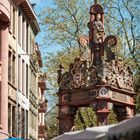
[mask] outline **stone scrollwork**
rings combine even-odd
[[[133,75],[129,67],[125,64],[121,58],[118,58],[109,62],[105,62],[106,66],[107,66],[105,70],[104,64],[97,67],[93,65],[92,64],[89,68],[87,65],[87,61],[83,61],[79,58],[76,58],[74,63],[72,64],[70,64],[69,71],[65,72],[63,72],[63,68],[61,67],[58,71],[58,83],[61,91],[62,90],[73,89],[77,88],[88,87],[86,86],[101,84],[101,83],[105,85],[105,84],[117,87],[121,89],[125,89],[128,90],[133,91]],[[103,81],[105,82],[102,82]]]
[[[64,72],[63,67],[61,66],[59,67],[58,74],[58,84],[60,88],[60,90],[64,90],[76,88],[86,87],[88,85],[92,85],[97,84],[97,83],[99,80],[96,68],[95,66],[91,66],[89,69],[87,66],[87,61],[81,61],[81,59],[80,58],[76,58],[74,63],[72,64],[70,64],[69,71]]]
[[[70,88],[71,86],[71,81],[70,83],[71,79],[71,74],[67,71],[65,72],[62,66],[62,65],[59,66],[58,75],[58,81],[57,81],[60,88],[60,90],[66,90]]]
[[[133,75],[131,71],[129,66],[126,66],[121,58],[120,58],[113,60],[109,62],[109,73],[106,77],[106,80],[109,85],[117,86],[118,87],[122,89],[133,90]]]
[[[111,35],[109,36],[107,36],[104,41],[104,46],[106,55],[106,59],[108,62],[115,59],[115,54],[113,50],[113,49],[117,44],[117,38],[115,36]]]
[[[85,36],[79,36],[78,40],[80,45],[83,47],[87,47],[89,43],[89,37]]]

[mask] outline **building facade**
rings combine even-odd
[[[1,0],[0,3],[0,50],[0,82],[0,125],[0,133],[4,133],[14,137],[27,138],[34,139],[34,140],[38,139],[38,98],[39,94],[38,81],[38,76],[39,68],[42,67],[42,62],[41,57],[37,43],[35,42],[35,38],[40,29],[37,22],[36,16],[33,9],[32,5],[30,4],[28,0]],[[6,136],[0,135],[0,139]]]
[[[38,115],[39,101],[39,88],[38,83],[39,73],[38,73],[40,68],[43,66],[41,57],[41,53],[40,53],[38,44],[36,42],[32,51],[31,49],[31,53],[32,52],[31,54],[33,54],[31,57],[30,62],[29,77],[30,81],[29,86],[30,84],[29,89],[29,104],[30,102],[29,109],[29,138],[33,140],[37,140],[38,138],[38,121],[39,113]]]
[[[8,105],[8,60],[7,62],[8,58],[8,28],[10,21],[10,4],[8,0],[1,0],[0,3],[0,128],[1,132],[8,133],[8,107],[5,105]],[[5,136],[3,135],[4,134],[0,135],[0,139],[1,139]]]
[[[47,136],[45,128],[45,121],[44,123],[45,114],[47,111],[47,100],[45,99],[45,95],[46,85],[45,80],[46,82],[47,77],[45,73],[44,74],[40,73],[39,75],[39,79],[38,83],[39,87],[39,111],[38,109],[39,113],[39,119],[38,134],[38,139],[40,140],[44,140],[48,137]]]

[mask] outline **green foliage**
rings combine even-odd
[[[91,107],[81,107],[77,112],[76,117],[75,115],[76,119],[75,117],[75,122],[76,130],[78,130],[82,129],[86,126],[87,127],[96,126],[97,122],[96,115],[94,111],[93,111]],[[80,113],[82,118],[81,120],[78,112],[79,110]]]
[[[45,65],[47,68],[48,78],[49,82],[51,85],[51,86],[56,88],[58,87],[57,82],[57,71],[59,67],[60,63],[63,66],[66,71],[70,68],[69,67],[70,63],[73,63],[75,58],[79,56],[80,54],[79,50],[75,48],[76,49],[72,48],[68,48],[70,49],[65,49],[55,54],[49,53],[47,57],[46,58],[46,65]]]
[[[112,109],[109,114],[108,118],[109,120],[109,124],[116,124],[118,122],[116,118],[116,114],[114,113],[113,109]]]
[[[79,46],[79,42],[78,44],[77,40],[79,36],[79,35],[88,33],[88,28],[86,28],[88,21],[89,14],[88,13],[89,9],[89,5],[91,5],[91,0],[54,0],[54,5],[56,6],[49,8],[51,7],[46,8],[45,10],[41,12],[39,16],[41,20],[43,25],[43,29],[46,31],[45,40],[47,46],[49,46],[56,43],[61,45],[65,47],[69,46],[71,47],[75,47]]]
[[[58,118],[57,120],[58,113],[57,115],[58,110],[56,106],[52,108],[46,115],[45,119],[45,123],[47,134],[47,140],[49,140],[58,135]]]
[[[105,10],[106,15],[105,16],[105,27],[108,34],[112,34],[116,35],[119,39],[119,47],[121,44],[121,54],[125,61],[131,66],[133,70],[138,71],[140,71],[140,62],[139,64],[140,58],[140,44],[139,46],[140,40],[140,28],[139,24],[140,18],[140,9],[139,4],[140,6],[140,1],[138,0],[131,1],[129,0],[101,0],[102,4]]]
[[[139,74],[137,73],[140,73],[140,44],[140,28],[139,24],[140,20],[140,1],[138,0],[130,1],[132,0],[102,0],[101,2],[103,6],[105,9],[105,28],[108,34],[112,34],[116,35],[119,39],[118,49],[117,51],[117,55],[121,56],[124,60],[131,68],[135,78],[134,79],[134,89],[137,94],[138,94],[135,101],[136,101],[136,112],[139,112],[140,108],[140,84],[139,85],[140,81]]]
[[[136,73],[135,76],[134,89],[137,94],[136,98],[135,96],[136,108],[136,113],[140,113],[140,73]]]

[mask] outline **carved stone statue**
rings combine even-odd
[[[103,25],[100,19],[101,19],[101,15],[99,14],[97,14],[95,20],[93,22],[93,41],[95,44],[99,44],[103,43],[104,31]]]
[[[90,63],[90,58],[91,56],[89,46],[89,37],[85,36],[79,36],[79,40],[78,38],[79,43],[81,46],[81,52],[80,56],[81,60],[85,61],[85,60]]]

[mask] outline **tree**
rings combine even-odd
[[[80,48],[78,41],[78,39],[79,35],[84,34],[88,35],[88,32],[87,23],[89,20],[89,14],[88,12],[91,5],[92,4],[90,0],[54,0],[54,7],[45,9],[40,15],[43,26],[43,30],[44,29],[46,34],[45,37],[46,44],[47,46],[60,45],[64,47],[65,47],[65,49],[58,53],[60,59],[60,55],[62,55],[62,51],[67,53],[67,51],[69,56],[70,50],[69,48]],[[140,2],[139,0],[132,1],[130,0],[101,0],[101,4],[103,5],[105,13],[105,23],[106,33],[107,35],[112,34],[116,35],[119,41],[117,49],[117,55],[121,56],[132,68],[136,72],[140,71],[140,62],[139,64],[140,50],[139,52],[140,47],[139,42],[140,44],[140,34],[139,25],[140,15],[139,16],[140,8],[139,6]],[[48,67],[48,63],[52,64],[51,62],[55,63],[53,62],[51,58],[49,63],[49,59],[47,62]],[[54,55],[50,54],[49,54],[48,58],[47,59]],[[60,63],[64,63],[65,63],[63,58]],[[57,55],[55,52],[54,57]],[[57,63],[57,67],[58,65],[59,63]],[[51,68],[54,69],[54,67]]]
[[[135,75],[134,88],[136,93],[137,93],[139,94],[135,97],[136,105],[136,113],[140,113],[140,72],[136,73]]]
[[[59,64],[62,64],[67,71],[69,64],[73,62],[74,58],[80,54],[80,46],[78,40],[79,35],[88,35],[88,31],[87,24],[89,20],[89,14],[88,12],[90,7],[93,3],[89,0],[54,0],[54,7],[48,8],[43,11],[40,15],[44,31],[46,32],[44,42],[48,46],[53,46],[57,47],[58,45],[62,45],[61,51],[50,54],[52,53],[47,54],[46,61],[46,69],[48,73],[48,79],[51,85],[57,88],[57,72]],[[139,92],[140,87],[139,84],[140,79],[138,74],[140,71],[140,44],[139,46],[140,40],[140,31],[139,26],[140,16],[139,11],[140,13],[140,1],[138,0],[130,1],[132,0],[100,0],[105,10],[105,29],[107,35],[113,34],[117,36],[118,40],[118,48],[116,49],[117,55],[122,57],[132,68],[136,76],[135,86],[136,92]],[[81,115],[89,117],[89,115],[84,115],[86,111]],[[77,120],[78,123],[80,127],[80,120]],[[138,109],[140,107],[137,102]],[[111,116],[111,120],[115,121]],[[139,98],[135,99],[138,102]],[[109,122],[112,123],[112,121]],[[113,116],[114,118],[114,113]]]
[[[88,30],[87,25],[89,15],[88,13],[90,5],[92,0],[54,0],[54,7],[48,7],[42,11],[39,15],[43,31],[45,32],[43,45],[44,44],[47,46],[56,47],[61,45],[62,47],[60,51],[59,52],[49,53],[45,55],[47,56],[43,59],[46,60],[45,64],[46,70],[48,74],[48,79],[49,83],[53,88],[57,88],[57,72],[59,64],[62,64],[64,68],[68,69],[69,64],[72,63],[76,56],[79,56],[80,52],[80,46],[78,42],[78,39],[79,35],[84,34],[88,34]]]
[[[81,107],[77,112],[76,116],[75,117],[75,124],[76,130],[85,129],[87,127],[91,127],[96,126],[97,122],[96,116],[95,113],[91,107],[85,108],[86,107]]]
[[[43,28],[46,34],[45,37],[46,37],[45,40],[46,45],[50,45],[52,46],[53,44],[57,45],[57,44],[61,45],[66,48],[67,47],[79,47],[80,50],[80,46],[78,42],[79,35],[88,33],[87,25],[89,14],[88,15],[89,8],[91,4],[91,0],[54,0],[54,4],[55,6],[50,8],[50,7],[41,12],[41,14],[40,15],[43,26]]]
[[[136,70],[136,71],[140,71],[140,62],[139,64],[140,58],[140,50],[139,52],[140,47],[139,42],[140,44],[140,26],[139,28],[140,14],[139,16],[140,9],[139,4],[140,6],[140,1],[138,0],[130,1],[132,0],[104,0],[103,3],[104,8],[105,6],[106,17],[106,19],[105,17],[107,27],[106,29],[109,34],[113,33],[114,34],[121,40],[121,44],[123,48],[123,55],[124,59],[128,64],[132,66],[132,68]]]
[[[57,118],[58,114],[57,115],[58,110],[56,106],[53,106],[51,110],[48,110],[50,111],[46,113],[45,116],[45,123],[47,134],[47,140],[51,139],[56,136],[58,135],[58,130],[57,132],[58,128],[57,125],[58,127],[58,122]]]
[[[119,52],[126,63],[131,66],[132,70],[134,74],[134,89],[137,94],[136,101],[136,111],[140,110],[140,106],[139,102],[140,96],[140,84],[139,86],[140,80],[139,76],[140,72],[140,28],[139,24],[140,20],[140,9],[139,4],[140,6],[140,1],[138,0],[130,1],[132,0],[106,0],[102,1],[102,3],[105,8],[106,16],[105,20],[106,28],[106,29],[109,34],[113,33],[114,34],[119,38],[119,47],[121,44],[121,52]]]

